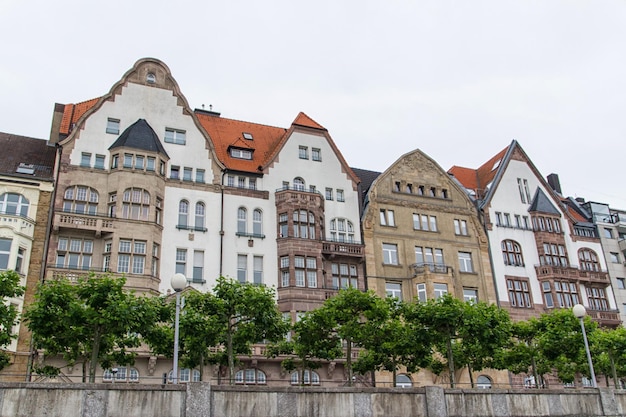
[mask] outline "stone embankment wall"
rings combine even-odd
[[[174,386],[111,384],[74,384],[0,383],[0,417],[66,416],[87,417],[261,417],[452,417],[593,416],[626,417],[626,391],[609,389],[519,390],[444,389],[439,387],[429,387],[410,389],[294,387],[282,388],[267,387],[215,386],[203,383]]]

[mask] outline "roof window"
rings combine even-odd
[[[16,170],[17,173],[28,174],[34,174],[35,168],[33,164],[30,164],[20,163]]]
[[[249,140],[253,140],[253,136],[252,134],[247,132],[243,132],[242,135],[243,133],[243,138]]]

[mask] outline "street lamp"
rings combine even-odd
[[[178,361],[179,339],[179,327],[180,305],[180,293],[185,287],[187,283],[187,280],[184,274],[180,273],[176,273],[171,280],[171,285],[176,293],[175,325],[174,344],[173,372],[173,383],[176,384],[178,383]]]
[[[592,385],[593,388],[597,388],[597,385],[591,356],[589,347],[585,328],[583,319],[586,314],[586,310],[584,306],[580,304],[576,304],[573,308],[572,311],[575,317],[579,319],[582,331],[586,352],[588,363],[590,370]]]

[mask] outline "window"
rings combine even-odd
[[[390,265],[398,265],[398,256],[397,245],[393,244],[383,243],[383,263]]]
[[[619,254],[615,252],[610,252],[610,259],[612,263],[619,263],[620,261]]]
[[[135,169],[142,170],[144,169],[145,165],[145,157],[141,155],[136,155],[135,158]]]
[[[180,248],[176,250],[176,260],[175,273],[180,273],[186,275],[187,250],[188,249],[182,249]]]
[[[103,372],[103,377],[102,375],[103,382],[113,382],[111,383],[120,382],[139,382],[139,372],[136,368],[132,367],[128,368],[124,366],[118,366],[113,368],[107,369]]]
[[[0,270],[4,270],[8,269],[8,265],[11,247],[12,239],[4,238],[0,238]]]
[[[195,220],[194,229],[198,231],[206,231],[205,224],[205,207],[204,203],[200,202],[197,202],[195,206]]]
[[[318,148],[312,148],[311,150],[312,160],[314,161],[318,161],[318,162],[322,160],[321,157],[321,150]]]
[[[333,200],[333,190],[334,189],[326,187],[328,188],[325,188],[325,199],[328,200]]]
[[[24,258],[26,249],[22,247],[19,247],[16,261],[15,270],[17,273],[22,274],[24,273],[23,268],[24,262]]]
[[[431,231],[436,232],[438,229],[436,216],[432,216],[430,215],[413,213],[413,224],[414,230]]]
[[[346,219],[342,218],[337,218],[335,219],[331,219],[330,224],[330,235],[331,241],[340,242],[345,242],[354,243],[354,228],[353,223]]]
[[[165,133],[165,141],[166,143],[170,143],[182,145],[185,145],[186,141],[186,136],[185,131],[168,128],[166,128]]]
[[[604,288],[588,287],[587,286],[586,290],[590,309],[600,311],[608,311],[609,309],[608,303],[606,297]]]
[[[489,389],[492,387],[492,383],[491,379],[487,376],[483,375],[479,375],[477,379],[477,388],[482,389]]]
[[[345,199],[344,190],[340,189],[337,189],[336,192],[336,197],[338,202],[345,202]]]
[[[192,181],[192,177],[193,169],[189,167],[184,167],[183,170],[183,181]]]
[[[279,237],[281,238],[285,238],[289,236],[288,231],[288,214],[286,213],[282,213],[280,214],[279,215]]]
[[[23,217],[27,217],[28,213],[29,205],[29,200],[21,194],[13,193],[5,193],[0,196],[0,214],[14,215],[18,215]]]
[[[150,194],[146,191],[139,188],[129,188],[124,191],[122,209],[122,218],[140,220],[149,220]]]
[[[415,260],[418,267],[428,267],[430,271],[436,272],[447,272],[447,268],[443,269],[440,267],[445,267],[443,256],[443,250],[440,248],[435,248],[415,246]]]
[[[531,202],[531,198],[529,190],[528,182],[526,179],[518,178],[517,177],[518,188],[520,196],[521,202],[527,204],[525,203],[530,204]]]
[[[295,256],[294,259],[296,286],[301,287],[317,288],[317,260],[313,257]]]
[[[162,216],[161,218],[162,210],[162,204],[163,200],[159,197],[156,197],[155,210],[155,221],[157,224],[161,224],[161,222]]]
[[[471,253],[465,252],[459,252],[458,255],[459,263],[461,272],[472,273],[474,272],[473,264],[472,259]]]
[[[180,229],[187,229],[188,227],[188,223],[189,205],[188,201],[184,200],[179,201],[178,223],[177,228]]]
[[[254,385],[262,385],[266,384],[266,376],[264,372],[260,370],[256,369],[246,369],[237,371],[235,375],[235,384]]]
[[[91,167],[91,158],[92,154],[90,153],[82,152],[81,157],[81,161],[80,166],[83,167]]]
[[[232,175],[228,175],[227,178],[227,186],[232,187],[234,187],[235,177]]]
[[[610,239],[612,239],[613,238],[613,234],[612,229],[608,228],[604,228],[604,234],[605,238]]]
[[[600,267],[597,256],[595,252],[587,248],[583,248],[578,251],[580,268],[587,271],[600,271]]]
[[[463,288],[463,294],[465,303],[466,302],[478,302],[478,290],[474,288]]]
[[[117,155],[113,155],[111,161],[111,168],[114,169],[118,168],[119,160],[119,155],[115,154]]]
[[[237,233],[240,234],[246,234],[247,232],[247,211],[244,207],[240,207],[238,210],[237,223]]]
[[[418,283],[420,284],[417,284],[417,296],[419,301],[422,302],[426,302],[427,300],[426,288],[426,284],[422,283]]]
[[[617,284],[617,288],[620,289],[626,289],[626,279],[624,278],[616,278]]]
[[[462,235],[467,236],[468,234],[467,224],[466,220],[464,220],[454,219],[454,223],[455,233],[457,235]]]
[[[528,281],[524,280],[512,279],[507,279],[507,287],[509,295],[509,299],[511,306],[521,308],[530,308],[532,307]]]
[[[62,268],[88,270],[91,266],[93,247],[93,240],[84,240],[80,238],[76,238],[60,237],[57,246],[57,267]]]
[[[143,274],[145,265],[146,245],[146,241],[136,241],[125,239],[120,239],[119,243],[117,273],[127,273],[131,272],[134,274]]]
[[[554,281],[554,287],[559,306],[559,307],[564,308],[566,307],[569,308],[579,303],[578,290],[577,286],[574,282],[560,281]]]
[[[106,129],[106,133],[111,134],[119,134],[120,128],[120,119],[108,118],[107,121]]]
[[[198,183],[204,183],[205,181],[205,170],[203,169],[198,169],[196,170],[196,174],[195,181]]]
[[[380,224],[384,226],[395,226],[394,210],[383,209],[380,209]]]
[[[252,160],[252,151],[248,149],[244,149],[231,147],[230,150],[230,156],[234,158],[241,159]]]
[[[498,226],[502,226],[503,224],[502,217],[502,213],[500,212],[495,212],[496,220],[496,225]]]
[[[302,382],[300,382],[301,374],[301,371],[294,371],[291,375],[290,379],[292,385],[320,385],[320,380],[319,375],[315,372],[311,370],[305,369],[302,373],[303,373]]]
[[[545,243],[543,245],[543,254],[540,254],[540,265],[550,265],[568,267],[568,262],[564,246],[555,244]]]
[[[246,188],[246,177],[238,176],[237,179],[237,187],[240,188]]]
[[[133,154],[124,154],[124,158],[123,167],[126,168],[132,168],[133,166]]]
[[[550,282],[545,281],[541,283],[546,308],[553,308],[554,306],[554,301]]]
[[[511,220],[510,213],[504,213],[504,225],[507,227],[511,227]]]
[[[444,296],[444,295],[448,294],[448,288],[447,284],[443,283],[434,283],[434,293],[435,299],[437,299]]]
[[[249,140],[253,140],[253,135],[251,133],[247,132],[242,132],[242,135],[244,139]]]
[[[239,283],[243,283],[247,282],[247,255],[238,255],[237,258],[237,276]]]
[[[309,159],[308,154],[308,147],[304,146],[299,146],[299,158],[302,159]]]
[[[155,169],[155,158],[153,157],[148,157],[147,160],[146,170],[149,171],[154,171]]]
[[[288,287],[290,284],[289,260],[289,256],[284,256],[280,258],[281,280],[281,286],[284,287]]]
[[[253,235],[256,236],[263,236],[262,219],[262,211],[259,209],[255,209],[253,212]]]
[[[249,178],[248,181],[248,188],[252,190],[256,190],[257,188],[257,179],[255,178]]]
[[[305,210],[295,210],[293,213],[293,224],[294,237],[298,238],[311,239],[315,239],[315,218],[313,213]]]
[[[204,267],[204,251],[194,250],[192,280],[193,283],[203,283],[206,281],[203,279]]]
[[[412,382],[409,376],[405,374],[398,374],[396,377],[395,383],[395,387],[404,388],[408,388],[412,387]]]
[[[105,165],[105,155],[96,154],[95,159],[95,163],[94,168],[99,169],[104,169]]]
[[[263,284],[263,257],[261,256],[254,256],[253,259],[253,280],[254,284]]]
[[[63,205],[63,211],[82,214],[89,214],[94,215],[97,213],[98,197],[98,192],[94,189],[84,186],[70,186],[65,191]]]
[[[180,167],[178,166],[171,166],[170,171],[170,178],[173,179],[180,179]]]
[[[159,275],[159,263],[160,249],[160,245],[156,243],[153,243],[152,254],[152,259],[151,272],[152,276],[156,276],[155,277]]]
[[[402,300],[402,287],[401,283],[393,282],[386,282],[385,286],[386,292],[387,297],[394,297],[398,299],[398,300]]]
[[[519,244],[512,240],[503,240],[501,243],[502,250],[504,263],[505,265],[518,266],[524,266],[521,248]]]
[[[305,183],[303,179],[299,177],[295,177],[297,178],[294,178],[293,183],[294,189],[298,191],[304,191],[305,189]]]
[[[358,288],[358,275],[357,268],[355,264],[336,263],[332,263],[331,268],[333,284],[332,283],[333,288],[340,288],[344,289],[349,287]]]

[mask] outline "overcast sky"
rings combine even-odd
[[[351,167],[383,171],[403,154],[419,147],[446,170],[453,165],[475,168],[517,139],[544,177],[553,172],[559,174],[564,194],[609,203],[612,207],[626,209],[626,5],[625,0],[441,0],[423,1],[317,0],[308,2],[292,0],[170,1],[0,0],[0,131],[48,139],[54,102],[73,103],[104,95],[140,57],[155,57],[167,64],[192,108],[211,105],[225,117],[288,128],[300,110],[327,128]]]

